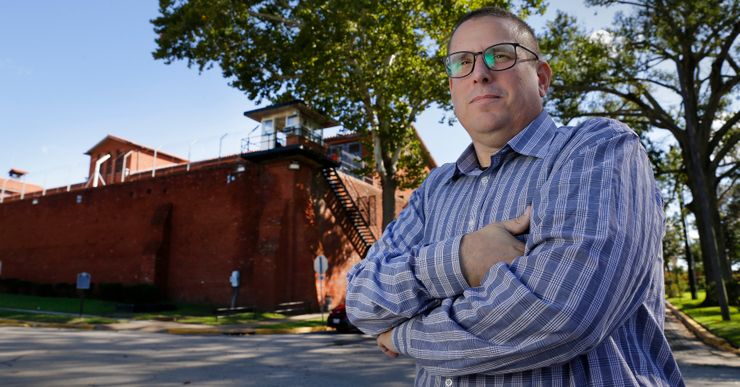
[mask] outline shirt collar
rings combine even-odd
[[[536,118],[515,136],[507,142],[508,146],[517,153],[528,156],[543,158],[547,155],[551,141],[556,134],[557,126],[550,116],[543,110]],[[451,177],[453,180],[463,174],[476,174],[480,173],[479,164],[472,142],[463,152],[457,160],[455,166],[455,170]]]
[[[507,143],[514,151],[521,154],[540,158],[544,158],[549,153],[549,146],[557,130],[557,126],[547,112],[543,110],[535,119]]]

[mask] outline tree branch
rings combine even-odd
[[[680,91],[676,86],[672,85],[649,78],[644,78],[634,77],[634,78],[629,79],[634,81],[651,83],[662,87],[670,90],[680,95]]]
[[[729,177],[737,172],[740,167],[740,162],[735,162],[733,167],[728,170],[717,176],[716,183],[714,183],[718,186],[721,181],[722,180]],[[733,183],[737,178],[737,176],[733,178]]]
[[[654,9],[654,7],[646,3],[635,2],[631,1],[621,0],[617,0],[619,1],[613,1],[613,3],[620,4],[628,5],[632,5],[641,8],[650,9]]]
[[[656,175],[664,175],[671,174],[675,175],[677,174],[681,174],[685,173],[685,170],[683,169],[669,169],[671,170],[656,169],[655,174]]]
[[[737,132],[732,135],[724,145],[717,153],[714,159],[709,166],[713,169],[711,170],[716,170],[718,166],[730,150],[734,149],[740,139],[740,132]]]
[[[287,19],[280,16],[252,11],[248,9],[248,15],[262,20],[277,22],[293,27],[298,27],[302,24],[295,20]]]
[[[650,121],[654,126],[668,130],[675,136],[679,143],[683,143],[684,137],[683,131],[676,125],[674,121],[660,105],[650,93],[646,91],[645,95],[653,106],[649,105],[638,96],[632,93],[625,93],[609,87],[603,86],[598,86],[594,89],[596,90],[615,95],[632,102],[639,106]]]
[[[719,52],[715,60],[712,64],[709,76],[711,93],[708,99],[705,110],[705,117],[714,117],[719,108],[720,102],[723,96],[732,90],[732,89],[740,80],[740,76],[737,75],[726,82],[722,82],[722,69],[724,61],[729,57],[729,52],[735,40],[740,32],[740,22],[736,21],[731,32],[723,43]],[[706,124],[711,126],[711,123]]]
[[[740,73],[740,65],[739,67],[732,56],[727,57],[727,61],[730,65],[735,71],[736,73]]]
[[[736,181],[738,180],[738,176],[735,176],[725,190],[718,195],[718,201],[723,201],[726,194],[732,190],[735,186]],[[717,179],[718,183],[722,179]]]
[[[708,148],[708,152],[711,154],[718,145],[725,134],[735,125],[740,121],[740,110],[733,116],[723,124],[723,126],[718,129],[715,133],[713,139],[709,143]]]

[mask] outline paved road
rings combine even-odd
[[[413,386],[413,362],[409,359],[388,359],[374,348],[374,339],[367,336],[327,334],[234,336],[182,336],[141,332],[82,331],[9,327],[0,327],[0,386],[110,386],[133,385],[180,386],[184,385],[249,386]]]
[[[376,350],[373,338],[358,335],[315,334],[299,335],[219,336],[181,336],[133,331],[86,331],[0,327],[0,386],[110,386],[133,385],[180,386],[184,385],[245,386],[404,386],[413,385],[413,362],[407,358],[387,359]],[[666,330],[689,386],[740,386],[740,357],[713,350],[696,341],[675,318],[667,317]]]

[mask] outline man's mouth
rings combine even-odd
[[[481,101],[493,100],[501,98],[499,95],[493,94],[483,94],[473,98],[469,103],[473,103]]]

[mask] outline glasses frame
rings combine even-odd
[[[496,69],[489,67],[485,60],[483,62],[484,66],[491,71],[504,71],[514,67],[518,62],[539,61],[539,56],[534,52],[521,44],[514,42],[502,42],[490,46],[479,52],[465,51],[459,51],[449,54],[443,58],[443,62],[447,74],[449,78],[463,78],[469,76],[474,71],[477,61],[477,57],[483,55],[483,53],[494,47],[504,45],[509,45],[514,46],[515,57],[510,66],[502,69]],[[467,74],[456,76],[450,76],[449,59],[452,55],[460,54],[462,53],[473,54],[473,64],[470,70]],[[519,59],[517,48],[521,48],[535,56],[534,58],[526,59]]]

